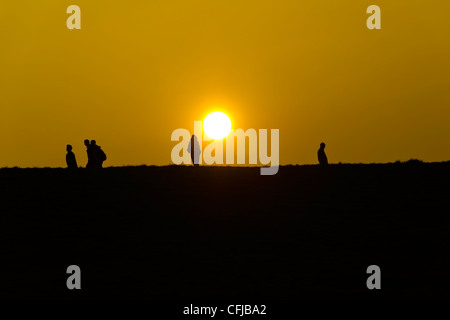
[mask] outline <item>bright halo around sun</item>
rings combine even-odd
[[[203,127],[204,131],[209,138],[216,140],[222,139],[226,137],[230,133],[231,127],[231,121],[229,117],[225,113],[216,111],[218,112],[213,112],[207,115],[203,122]]]

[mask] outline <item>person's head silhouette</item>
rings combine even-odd
[[[325,148],[325,143],[322,142],[320,145],[320,148],[323,149]]]
[[[86,139],[84,141],[85,146],[89,146],[89,141],[90,140]]]
[[[91,145],[96,146],[96,141],[95,140],[91,140]]]
[[[67,145],[66,147],[66,151],[69,152],[73,151],[72,150],[72,146],[71,145]]]

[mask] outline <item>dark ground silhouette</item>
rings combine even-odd
[[[412,163],[373,165],[329,165],[325,169],[318,166],[284,166],[273,176],[260,176],[259,168],[167,167],[132,167],[112,168],[96,171],[81,169],[74,171],[62,169],[0,169],[0,189],[2,200],[0,219],[1,284],[0,296],[12,298],[185,298],[272,299],[291,298],[450,298],[450,247],[449,190],[450,163]],[[82,273],[81,291],[66,290],[66,268],[73,264],[79,265]],[[381,267],[381,291],[371,291],[366,288],[366,268],[373,263]]]

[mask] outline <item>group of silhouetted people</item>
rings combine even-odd
[[[107,157],[104,151],[97,145],[95,140],[89,141],[87,138],[84,142],[87,149],[88,162],[87,163],[86,168],[102,168],[103,164]],[[191,136],[187,150],[190,154],[192,161],[193,166],[199,166],[199,159],[201,151],[197,137],[194,135]],[[72,151],[72,145],[67,145],[66,163],[68,168],[78,168],[78,167],[75,155]],[[324,150],[325,148],[325,143],[322,142],[319,149],[317,153],[319,165],[324,166],[328,165],[328,160]]]
[[[87,154],[88,160],[86,168],[103,168],[103,163],[107,158],[105,152],[101,148],[101,147],[97,145],[95,140],[89,141],[87,138],[84,142],[87,149]],[[75,155],[72,151],[72,146],[67,144],[66,151],[67,149],[66,159],[67,167],[71,169],[75,169],[79,167],[78,166]]]

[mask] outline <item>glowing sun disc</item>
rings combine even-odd
[[[229,117],[225,113],[216,111],[218,112],[213,112],[207,115],[203,122],[203,128],[205,133],[209,138],[217,140],[225,138],[230,132],[231,128],[231,121]]]

